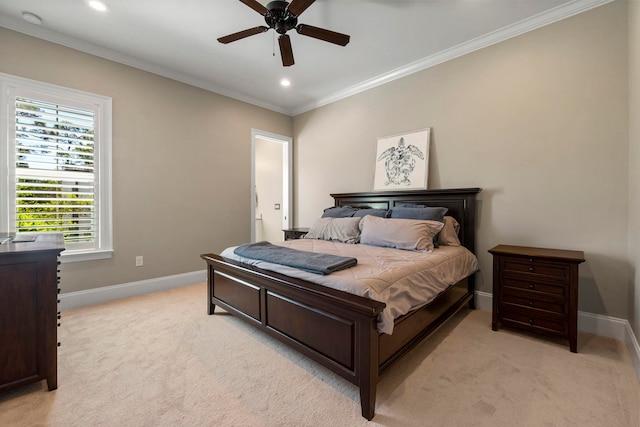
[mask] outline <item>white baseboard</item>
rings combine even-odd
[[[207,278],[205,270],[163,277],[139,281],[81,291],[60,294],[60,300],[59,309],[63,310],[97,304],[128,297],[146,294],[193,284],[206,282]]]
[[[492,294],[490,293],[479,291],[475,291],[475,298],[476,308],[485,311],[492,311]]]
[[[640,347],[628,320],[622,319],[579,311],[578,314],[578,330],[585,332],[616,339],[624,342],[627,346],[630,353],[637,376],[640,380]],[[476,303],[476,307],[481,310],[492,311],[492,294],[486,292],[476,291],[475,295]]]
[[[636,337],[629,323],[627,321],[627,326],[626,328],[627,334],[625,342],[629,348],[637,376],[640,380],[640,346]]]

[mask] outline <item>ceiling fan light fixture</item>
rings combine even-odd
[[[285,78],[284,78],[280,80],[280,85],[284,87],[288,87],[291,86],[291,81],[289,79]]]

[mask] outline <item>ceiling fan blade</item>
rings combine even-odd
[[[315,38],[321,40],[339,45],[344,46],[349,43],[350,39],[349,35],[344,34],[321,28],[303,24],[299,24],[296,28],[296,30],[299,34]]]
[[[225,36],[221,37],[217,39],[220,43],[227,44],[247,37],[265,32],[269,30],[269,28],[265,26],[259,26],[245,30]]]
[[[255,0],[240,0],[240,1],[254,10],[264,16],[268,13],[268,9],[263,5],[257,1]]]
[[[280,35],[278,40],[281,53],[282,60],[283,66],[290,66],[295,64],[294,60],[292,48],[289,36],[285,34],[284,35]]]
[[[316,1],[314,0],[292,0],[287,9],[288,12],[293,15],[297,17],[298,16],[303,12],[312,4]]]

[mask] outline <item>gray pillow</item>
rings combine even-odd
[[[421,208],[405,207],[395,207],[390,210],[390,218],[410,219],[429,220],[444,222],[444,216],[447,212],[449,208],[441,207],[425,207]]]
[[[368,245],[418,251],[428,251],[434,249],[433,240],[436,235],[442,228],[444,224],[438,221],[422,220],[382,218],[371,216],[362,217],[360,243]]]
[[[328,217],[333,218],[352,217],[357,210],[357,209],[350,206],[343,206],[339,207],[331,207],[324,210],[321,216],[323,219]]]
[[[329,217],[325,218],[320,218],[314,221],[304,239],[312,239],[336,241],[347,243],[359,243],[360,233],[359,225],[361,218],[353,218],[349,217],[343,218],[336,218]]]
[[[380,209],[367,208],[363,209],[358,209],[353,216],[361,218],[367,215],[372,215],[377,217],[386,218],[388,213],[389,212],[385,209]]]

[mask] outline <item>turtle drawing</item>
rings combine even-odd
[[[378,157],[377,161],[385,160],[385,169],[387,180],[384,185],[403,185],[410,186],[411,184],[409,177],[415,167],[416,163],[415,157],[424,160],[424,154],[419,148],[412,144],[405,145],[404,138],[400,138],[397,146],[388,148]]]

